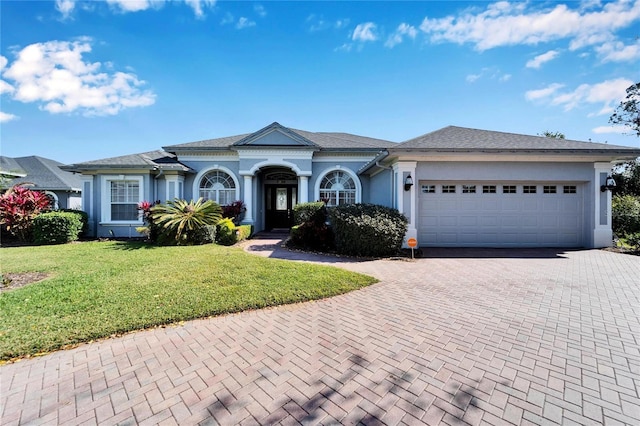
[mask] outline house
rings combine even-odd
[[[136,210],[138,201],[207,198],[224,205],[242,199],[247,207],[243,222],[254,225],[256,231],[291,227],[295,204],[323,199],[331,206],[344,203],[365,202],[395,207],[409,219],[407,238],[417,238],[419,246],[534,247],[603,247],[611,244],[611,191],[604,187],[613,163],[640,157],[640,149],[628,147],[523,135],[450,126],[401,143],[343,133],[314,132],[292,129],[273,123],[253,133],[168,146],[161,150],[70,165],[63,168],[82,174],[83,209],[89,213],[93,233],[97,236],[132,236],[141,220]]]
[[[49,195],[56,209],[81,209],[81,185],[82,181],[79,175],[61,169],[62,163],[49,159],[37,156],[30,156],[13,158],[0,155],[0,174],[2,188],[8,188],[17,185],[27,186],[31,189],[42,191]]]

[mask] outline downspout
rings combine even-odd
[[[154,200],[151,200],[154,202],[158,200],[158,189],[157,184],[158,186],[157,179],[158,179],[162,176],[164,171],[163,170],[162,168],[154,167],[153,170],[157,171],[159,168],[160,172],[154,176]]]

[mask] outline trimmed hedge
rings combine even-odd
[[[307,222],[326,222],[327,215],[325,203],[321,201],[317,202],[310,202],[297,204],[293,209],[294,217],[294,221],[295,225],[299,225],[303,224]]]
[[[252,232],[252,225],[242,225],[236,226],[231,218],[225,218],[219,222],[216,226],[215,242],[221,245],[230,246],[235,244],[240,241],[248,239]]]
[[[61,244],[77,240],[83,225],[79,214],[67,212],[48,212],[36,216],[33,221],[33,228],[34,240],[36,244]]]
[[[88,213],[84,211],[75,209],[61,209],[57,211],[76,214],[78,215],[80,219],[82,224],[82,228],[80,234],[80,236],[86,236],[86,235],[88,231]]]
[[[395,209],[383,206],[370,204],[350,204],[333,207],[328,210],[334,232],[336,249],[338,253],[355,256],[379,257],[393,255],[399,252],[402,242],[407,230],[407,218]]]

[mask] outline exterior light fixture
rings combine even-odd
[[[610,175],[606,177],[605,184],[600,187],[602,193],[608,190],[611,191],[616,187],[616,183],[614,178]]]
[[[413,185],[414,183],[412,178],[410,174],[405,178],[404,183],[404,189],[405,191],[409,191]]]

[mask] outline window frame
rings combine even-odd
[[[116,220],[112,219],[112,207],[113,203],[111,197],[111,184],[114,182],[138,182],[138,196],[136,202],[120,203],[117,204],[137,204],[144,200],[145,190],[144,181],[144,177],[140,175],[104,175],[102,178],[102,183],[101,187],[102,193],[101,199],[102,203],[101,208],[101,224],[142,224],[143,222],[141,215],[137,215],[135,220]]]
[[[221,206],[228,205],[239,199],[239,182],[233,173],[228,169],[221,167],[214,167],[200,173],[194,183],[195,189],[194,193],[197,194],[197,198],[202,198],[206,200],[212,200]],[[218,189],[203,189],[202,183],[205,178],[212,173],[223,173],[228,176],[228,180],[232,182],[234,186],[233,188],[224,188],[224,190]],[[232,200],[228,203],[220,203],[220,191],[228,191],[229,193],[233,192]],[[215,192],[215,199],[210,198],[203,196],[202,191]]]
[[[349,191],[353,191],[353,203],[361,203],[361,197],[362,189],[360,181],[356,175],[351,170],[341,167],[338,167],[326,170],[317,178],[315,187],[316,199],[323,199],[322,192],[327,191],[336,191],[335,196],[336,204],[331,204],[330,202],[333,198],[330,197],[326,207],[332,207],[344,204],[352,204],[349,202],[340,202],[341,199],[340,194],[345,192],[345,190],[339,190],[325,189],[322,187],[323,183],[328,176],[334,173],[342,173],[350,178],[353,183],[354,189]]]

